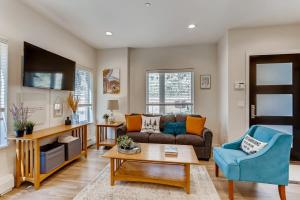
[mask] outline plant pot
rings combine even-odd
[[[25,130],[16,130],[16,137],[23,137],[24,135]]]
[[[27,136],[28,134],[32,134],[33,132],[33,128],[26,128],[26,132]]]
[[[105,123],[108,124],[108,119],[105,119]]]

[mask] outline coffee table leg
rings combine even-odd
[[[110,163],[111,167],[110,165],[111,179],[111,186],[114,186],[114,173],[115,167],[114,163],[115,165],[114,160],[113,158],[110,159]]]
[[[186,184],[185,189],[187,194],[190,194],[190,164],[185,164],[185,178]]]

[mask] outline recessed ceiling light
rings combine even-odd
[[[112,32],[107,31],[105,34],[107,35],[105,36],[112,36],[113,35]]]
[[[152,4],[149,2],[147,2],[145,3],[146,7],[151,7]]]
[[[196,26],[195,24],[192,24],[188,25],[188,27],[189,29],[193,29],[197,27]]]

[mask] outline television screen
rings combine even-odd
[[[73,61],[53,53],[38,47],[24,41],[24,63],[23,82],[23,86],[40,88],[64,90],[74,91],[75,73],[75,62]]]

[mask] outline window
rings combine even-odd
[[[151,71],[147,72],[147,78],[146,101],[146,112],[149,113],[158,114],[193,113],[193,71],[162,71]]]
[[[74,95],[78,97],[79,99],[78,112],[79,118],[79,122],[83,123],[84,122],[92,122],[93,120],[93,106],[92,101],[93,103],[92,88],[92,75],[91,71],[82,68],[78,68],[76,69],[75,80],[75,88]]]
[[[7,123],[6,125],[7,119],[7,79],[8,59],[8,46],[7,42],[0,39],[0,146],[8,144],[7,143],[7,138],[6,140],[7,132]]]

